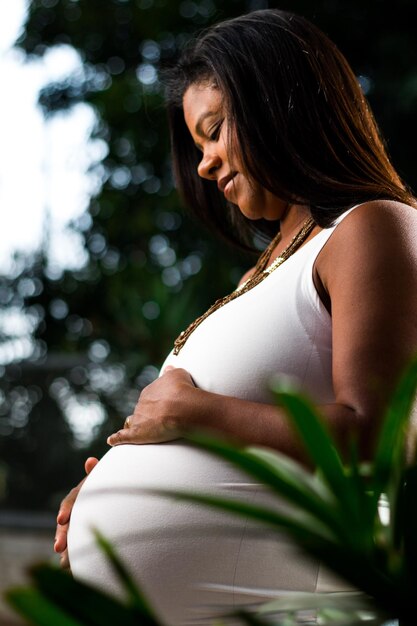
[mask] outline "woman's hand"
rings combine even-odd
[[[63,569],[70,569],[67,547],[67,536],[72,509],[85,478],[71,490],[61,503],[57,518],[57,526],[54,547],[54,551],[61,554],[60,564]],[[91,471],[97,465],[98,459],[94,457],[89,457],[85,463],[85,469],[87,476]]]
[[[133,414],[128,419],[128,425],[125,421],[125,427],[109,437],[107,443],[112,446],[123,444],[146,444],[166,442],[182,437],[187,429],[186,418],[193,404],[193,394],[196,388],[190,374],[184,369],[168,366],[160,377],[143,389]]]

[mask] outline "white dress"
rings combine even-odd
[[[154,487],[189,490],[239,498],[251,503],[285,506],[252,480],[227,463],[191,446],[182,440],[156,445],[125,445],[111,448],[86,480],[73,509],[68,542],[72,572],[76,576],[113,593],[119,592],[110,568],[92,539],[91,528],[96,527],[111,541],[147,596],[161,620],[170,626],[211,623],[216,616],[237,607],[271,599],[288,590],[322,591],[340,589],[340,584],[329,576],[317,562],[308,561],[285,535],[274,533],[247,520],[204,507],[141,493],[141,488]],[[320,251],[348,210],[336,221],[336,225],[320,232],[254,288],[210,315],[190,336],[178,356],[170,354],[164,364],[185,368],[192,376],[197,386],[205,390],[262,403],[272,402],[268,385],[272,375],[282,373],[293,377],[317,404],[333,403],[334,399],[332,380],[332,336],[331,319],[320,299],[313,283],[313,265]]]

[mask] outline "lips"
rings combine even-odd
[[[231,182],[234,178],[236,176],[237,172],[231,172],[231,173],[225,176],[218,180],[217,185],[218,185],[218,189],[223,193],[224,193],[230,188],[230,184]]]

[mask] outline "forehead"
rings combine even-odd
[[[201,84],[193,84],[188,87],[184,94],[183,101],[183,108],[185,121],[190,131],[195,131],[197,124],[207,117],[213,116],[223,110],[223,100],[221,92],[217,87],[212,84],[206,83]]]

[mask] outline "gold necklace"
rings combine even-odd
[[[193,331],[210,315],[215,311],[231,301],[242,295],[256,286],[290,257],[302,244],[313,230],[315,223],[313,219],[309,218],[303,225],[299,232],[295,235],[289,244],[279,256],[275,258],[271,265],[268,266],[271,254],[281,238],[280,231],[260,256],[251,277],[230,294],[217,300],[206,312],[191,323],[184,332],[183,330],[174,343],[173,355],[178,355],[180,351]]]

